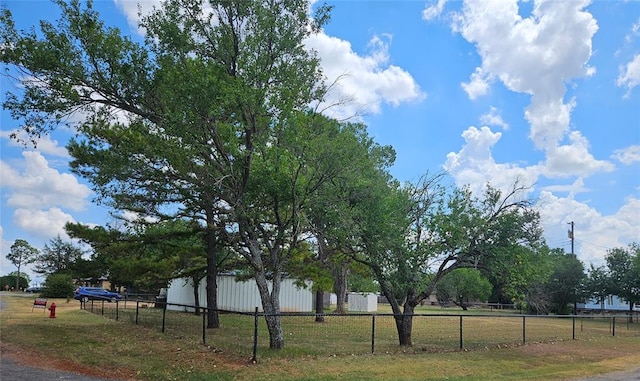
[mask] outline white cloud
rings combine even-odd
[[[328,95],[327,99],[319,108],[324,109],[329,106],[336,105],[327,109],[326,113],[331,116],[342,119],[356,116],[363,113],[380,113],[382,103],[397,106],[402,103],[423,100],[424,94],[411,75],[403,69],[397,66],[388,64],[390,37],[386,41],[375,35],[369,43],[369,54],[362,56],[353,51],[350,42],[321,33],[307,39],[305,43],[308,48],[317,51],[320,58],[323,71],[329,84],[334,83]]]
[[[69,153],[65,147],[59,146],[57,140],[53,140],[49,134],[46,134],[37,139],[36,143],[36,147],[38,151],[43,153],[61,157],[69,157]],[[0,138],[9,139],[9,145],[16,147],[22,146],[19,141],[28,141],[31,139],[25,131],[21,129],[10,131],[0,131]],[[18,140],[12,139],[10,138],[13,133]]]
[[[126,0],[113,0],[117,7],[119,7],[125,15],[131,28],[135,30],[140,34],[144,34],[144,30],[138,27],[140,19],[139,13],[146,15],[152,11],[154,7],[158,7],[162,4],[160,0],[140,0],[136,1]]]
[[[482,67],[484,73],[495,75],[512,91],[533,94],[552,100],[561,98],[565,90],[564,82],[576,77],[587,75],[589,68],[586,64],[591,55],[591,39],[598,28],[595,20],[592,15],[581,10],[588,5],[588,1],[536,1],[530,18],[522,18],[518,13],[518,4],[516,0],[493,2],[465,1],[462,14],[453,29],[460,31],[467,40],[475,44],[483,60]]]
[[[48,239],[59,235],[64,239],[69,239],[64,229],[66,222],[75,222],[72,216],[62,211],[61,209],[55,207],[47,210],[32,210],[20,208],[14,211],[13,220],[14,224],[21,229],[43,238]]]
[[[424,11],[423,9],[422,16],[423,20],[428,21],[432,20],[438,17],[443,11],[444,7],[448,0],[437,0],[437,2],[431,1],[430,5],[426,5]]]
[[[624,65],[620,67],[620,73],[617,79],[618,86],[627,88],[627,92],[625,96],[629,96],[632,89],[640,84],[640,54],[636,54],[632,60]]]
[[[57,206],[64,207],[74,210],[83,210],[87,204],[87,197],[91,194],[91,190],[86,186],[79,183],[73,175],[59,172],[55,169],[49,167],[49,162],[38,152],[25,150],[22,154],[24,158],[24,171],[20,172],[5,162],[0,160],[0,181],[9,206],[24,208],[32,210]]]
[[[636,198],[629,198],[623,206],[613,214],[604,216],[588,205],[577,201],[571,197],[561,198],[548,191],[542,191],[538,203],[541,213],[542,223],[548,243],[552,247],[563,247],[566,252],[570,251],[569,243],[566,232],[570,221],[575,222],[575,252],[580,260],[587,264],[592,263],[596,265],[603,264],[607,249],[622,247],[635,240],[640,236],[640,200]]]
[[[539,170],[538,166],[520,167],[516,165],[496,163],[491,152],[492,146],[498,142],[503,134],[499,132],[493,133],[488,127],[478,128],[471,126],[461,134],[466,143],[458,153],[450,152],[444,165],[444,169],[454,177],[458,185],[469,185],[476,194],[480,194],[488,181],[492,186],[504,191],[509,190],[517,179],[523,186],[532,186],[536,181],[539,175]]]
[[[582,193],[590,191],[584,185],[584,181],[582,177],[580,177],[575,180],[573,184],[560,185],[556,185],[546,186],[541,189],[542,191],[553,192],[564,192],[568,193],[568,197],[573,199],[577,193]]]
[[[547,151],[547,158],[544,167],[544,174],[548,177],[587,176],[599,172],[610,172],[615,169],[613,164],[607,161],[599,160],[595,159],[589,152],[589,144],[586,138],[578,131],[572,131],[569,136],[571,144],[558,146]]]
[[[640,17],[632,26],[630,31],[625,37],[626,44],[627,43],[631,43],[636,37],[640,36]]]
[[[571,1],[537,0],[529,17],[519,16],[518,0],[498,1],[465,1],[462,12],[454,16],[452,28],[475,46],[483,62],[471,75],[470,82],[461,84],[471,100],[489,92],[492,81],[499,80],[512,92],[531,94],[531,103],[525,110],[524,116],[530,125],[530,136],[536,148],[543,150],[547,156],[545,174],[549,176],[584,176],[599,171],[612,171],[612,163],[595,159],[588,151],[588,142],[579,132],[571,131],[571,114],[576,105],[574,98],[565,103],[566,86],[572,79],[593,75],[596,69],[587,65],[592,53],[592,38],[598,29],[596,21],[584,8],[589,4],[589,0]]]
[[[470,82],[466,83],[460,83],[463,89],[471,100],[474,100],[479,97],[487,94],[489,90],[490,86],[490,77],[484,74],[481,67],[477,67],[474,73],[471,74],[471,78]]]
[[[624,164],[628,165],[636,162],[640,162],[640,145],[633,145],[626,148],[622,149],[615,150],[612,158],[619,161]]]
[[[492,126],[496,126],[500,127],[505,130],[508,130],[509,126],[502,118],[500,112],[497,108],[492,106],[489,111],[489,112],[480,116],[480,122],[487,125]]]

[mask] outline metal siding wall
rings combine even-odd
[[[218,309],[237,311],[253,312],[257,306],[259,311],[263,311],[261,300],[255,280],[251,279],[245,282],[236,282],[234,276],[224,275],[217,277],[218,289]],[[297,288],[293,279],[283,279],[280,294],[280,307],[282,312],[312,312],[312,296],[311,290],[312,282],[307,281],[307,288]],[[169,303],[184,304],[194,304],[192,288],[191,283],[185,285],[184,279],[176,279],[171,282],[167,292],[167,299]],[[200,306],[206,306],[206,281],[204,280],[200,283],[199,292]],[[174,307],[171,309],[185,310],[181,307]]]

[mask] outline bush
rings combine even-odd
[[[16,282],[16,278],[15,274],[11,274],[0,277],[0,290],[2,291],[15,289]],[[29,280],[21,274],[19,284],[20,289],[26,289],[29,285]],[[7,289],[6,286],[10,286]]]
[[[69,298],[73,297],[75,287],[74,286],[72,277],[70,275],[60,274],[50,274],[47,278],[44,284],[42,294],[44,297],[55,298]]]

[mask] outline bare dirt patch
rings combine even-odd
[[[2,357],[8,358],[21,365],[43,369],[65,371],[95,377],[118,380],[134,380],[134,371],[129,369],[119,368],[115,368],[103,369],[90,367],[82,364],[66,361],[56,358],[3,343],[0,343],[0,353]]]

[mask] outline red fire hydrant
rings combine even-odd
[[[55,314],[56,304],[52,302],[49,308],[50,312],[50,318],[56,318]]]

